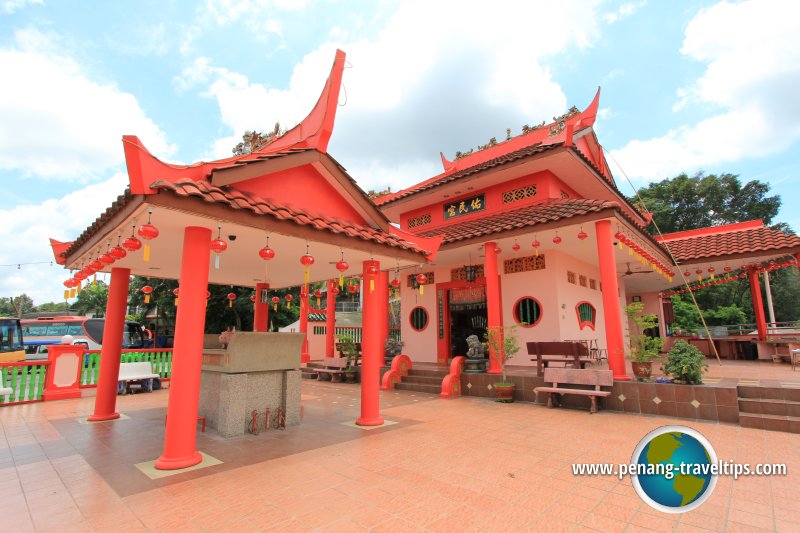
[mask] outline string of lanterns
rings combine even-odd
[[[726,265],[723,269],[724,273],[722,277],[715,276],[716,272],[713,266],[704,271],[698,267],[694,272],[699,281],[681,289],[666,291],[660,293],[661,298],[668,298],[674,295],[679,295],[738,280],[746,278],[749,271],[754,270],[760,273],[768,272],[797,265],[797,260],[793,258],[789,258],[779,263],[775,260],[770,260],[766,265],[762,263],[758,264],[742,265],[738,272],[733,272],[732,267]],[[687,279],[691,277],[692,272],[688,270],[683,273]],[[710,274],[703,282],[703,274]]]
[[[668,265],[660,261],[635,239],[629,237],[619,230],[613,235],[617,242],[618,249],[622,249],[627,246],[628,251],[628,255],[636,257],[634,258],[644,265],[648,266],[671,283],[675,273]]]

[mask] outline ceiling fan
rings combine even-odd
[[[629,262],[625,264],[628,266],[626,271],[622,273],[620,273],[620,275],[625,276],[627,276],[635,274],[643,274],[650,273],[654,272],[652,270],[648,270],[634,271],[632,270]]]

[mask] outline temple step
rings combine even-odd
[[[436,385],[441,386],[442,380],[444,376],[425,376],[409,375],[403,377],[402,381],[405,383],[411,383],[432,385]]]
[[[408,376],[415,377],[437,377],[442,380],[449,372],[449,368],[435,369],[423,369],[413,368],[408,371]]]
[[[749,398],[739,397],[738,402],[740,414],[757,414],[772,415],[794,417],[800,417],[800,401],[795,401],[771,398]]]
[[[795,433],[800,433],[800,417],[796,417],[779,415],[762,414],[739,412],[739,424],[743,427]]]
[[[436,385],[430,384],[414,383],[403,382],[395,384],[395,390],[403,390],[415,392],[427,393],[437,395],[441,392],[441,384]]]

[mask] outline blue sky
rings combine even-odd
[[[349,55],[341,104],[329,151],[364,188],[405,187],[440,172],[439,150],[449,156],[497,137],[563,113],[571,104],[584,108],[602,85],[601,110],[596,126],[600,142],[638,186],[684,172],[731,173],[768,182],[785,203],[778,219],[799,229],[797,174],[799,170],[800,100],[795,96],[800,83],[800,25],[790,0],[752,0],[739,2],[681,1],[440,2],[240,0],[112,2],[75,2],[39,0],[0,0],[0,189],[4,202],[0,209],[1,265],[51,260],[47,237],[72,240],[126,187],[121,135],[134,133],[162,160],[187,163],[226,157],[246,129],[270,130],[276,120],[289,127],[300,121],[315,103],[338,46]],[[0,267],[0,297],[27,292],[38,303],[61,299],[63,271],[46,265]],[[629,195],[633,191],[612,161],[618,186]]]

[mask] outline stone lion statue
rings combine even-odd
[[[467,358],[472,359],[484,359],[485,347],[480,341],[477,335],[469,335],[466,340],[468,347]]]

